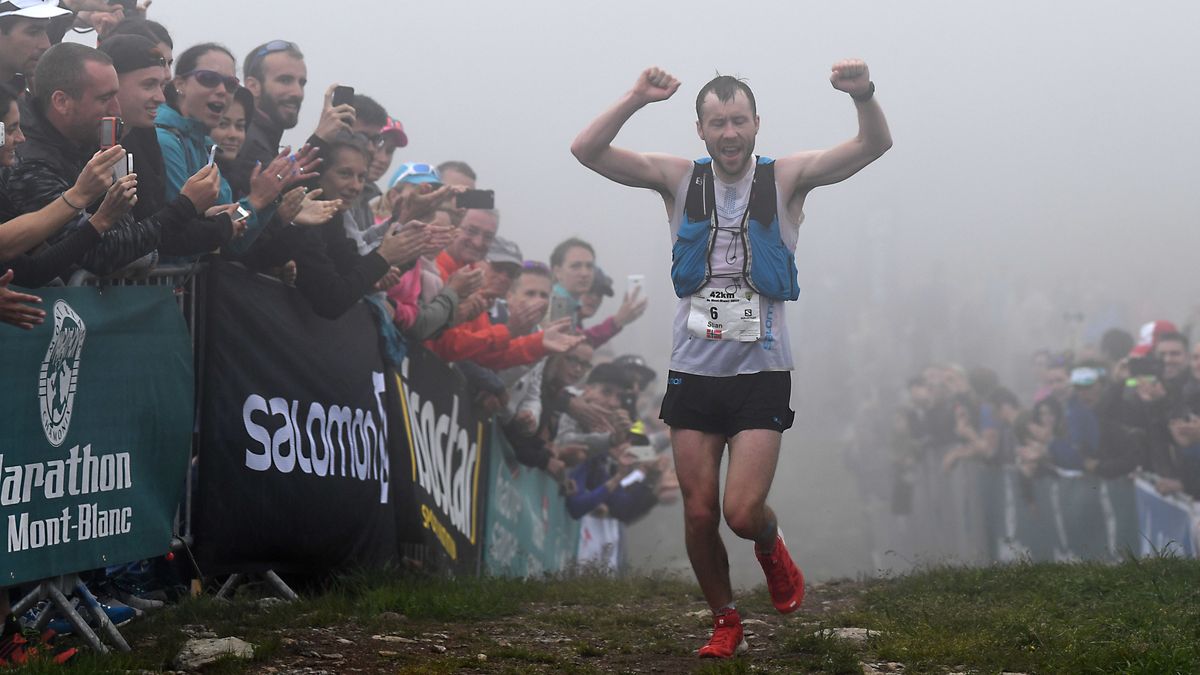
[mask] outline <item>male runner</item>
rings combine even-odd
[[[775,608],[784,614],[798,609],[803,597],[803,578],[786,549],[773,512],[766,504],[779,456],[782,432],[791,426],[795,414],[789,407],[792,363],[785,317],[785,302],[799,297],[794,254],[806,196],[814,188],[846,179],[882,155],[893,143],[864,61],[845,59],[832,66],[831,85],[851,96],[858,111],[858,136],[827,150],[801,152],[774,160],[753,155],[759,122],[752,90],[741,80],[721,75],[702,87],[696,99],[697,132],[710,155],[695,162],[663,154],[635,152],[611,146],[626,120],[647,104],[668,99],[679,89],[680,81],[657,67],[643,71],[633,89],[595,120],[575,139],[571,150],[581,163],[615,182],[657,191],[664,200],[673,240],[671,277],[678,297],[670,372],[660,416],[670,426],[677,473],[684,501],[686,548],[699,584],[714,613],[714,634],[698,655],[725,659],[747,648],[732,595],[727,554],[720,536],[719,472],[725,445],[731,448],[723,508],[726,524],[741,538],[753,540]]]

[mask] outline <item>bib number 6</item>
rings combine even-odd
[[[715,321],[718,320],[719,316],[717,307],[713,306],[714,307],[710,307],[710,313],[711,319]]]

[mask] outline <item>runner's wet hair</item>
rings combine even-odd
[[[704,100],[710,92],[715,94],[720,102],[730,102],[739,90],[743,92],[749,101],[752,112],[757,115],[755,97],[748,84],[744,79],[731,76],[719,74],[702,87],[697,96],[696,105],[697,119],[701,121],[701,110]]]

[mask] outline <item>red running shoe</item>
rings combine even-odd
[[[792,560],[785,544],[782,534],[780,532],[770,553],[764,554],[755,549],[755,553],[764,571],[770,596],[775,607],[781,614],[788,614],[800,608],[804,594],[804,579],[802,573]]]
[[[708,643],[699,649],[699,657],[704,658],[716,658],[727,659],[732,657],[736,654],[748,650],[748,645],[745,640],[740,616],[736,609],[728,609],[714,615],[714,627],[713,634]]]

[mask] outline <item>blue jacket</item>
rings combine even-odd
[[[642,481],[626,487],[619,487],[610,493],[605,484],[612,475],[611,471],[613,467],[609,455],[605,454],[590,458],[571,470],[569,477],[576,482],[576,493],[565,498],[568,512],[573,518],[578,519],[589,513],[602,504],[607,504],[610,517],[616,518],[622,522],[629,523],[641,517],[657,504],[657,497],[654,491]]]
[[[775,300],[796,300],[799,294],[798,277],[794,254],[784,242],[780,230],[773,158],[758,157],[746,217],[743,221],[741,234],[746,254],[743,259],[743,276],[752,289],[762,295]],[[686,197],[684,216],[673,245],[671,275],[677,297],[688,297],[704,287],[712,276],[710,259],[716,237],[715,188],[711,158],[696,159]]]
[[[209,150],[214,144],[203,124],[196,120],[184,117],[170,105],[161,105],[158,110],[155,122],[166,171],[166,196],[168,201],[176,197],[188,179],[207,164]],[[228,246],[234,253],[244,253],[254,242],[273,214],[273,208],[267,208],[260,212],[253,208],[246,197],[238,202],[251,214],[247,220],[245,233],[240,238],[232,240]],[[231,186],[222,176],[217,204],[233,203]]]

